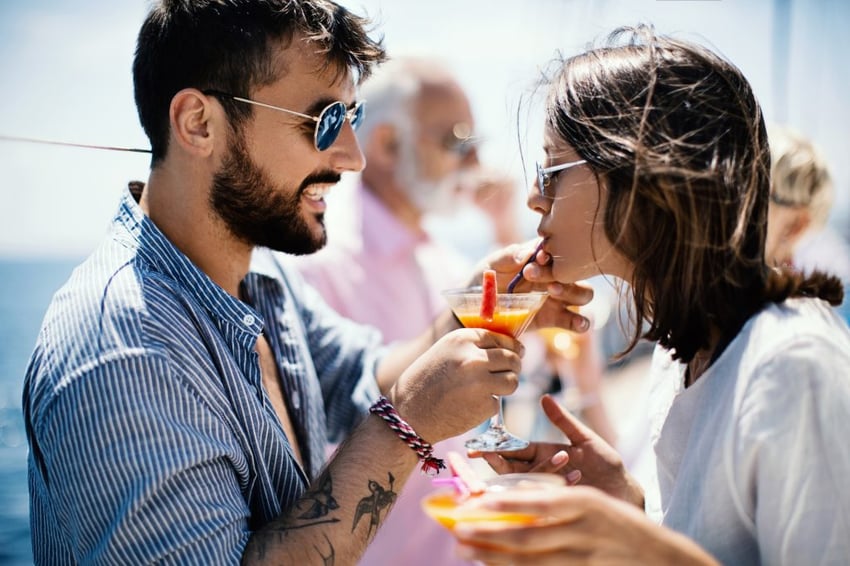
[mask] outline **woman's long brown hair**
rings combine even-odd
[[[769,303],[797,296],[818,297],[839,305],[843,294],[839,279],[818,272],[808,276],[766,266],[764,252],[770,181],[770,157],[763,115],[749,84],[738,69],[702,46],[657,35],[647,26],[615,30],[605,45],[564,61],[551,81],[547,106],[547,119],[550,126],[590,164],[606,197],[602,213],[607,238],[635,265],[630,283],[635,319],[648,325],[635,324],[626,354],[644,337],[671,349],[675,358],[688,363],[700,349],[708,347],[712,331],[719,332],[722,341],[731,339],[749,318]]]

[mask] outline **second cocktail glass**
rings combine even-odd
[[[466,328],[483,328],[517,338],[525,330],[544,303],[548,295],[546,292],[537,292],[498,294],[495,311],[490,319],[481,316],[481,306],[483,298],[482,287],[470,287],[468,288],[446,290],[443,294],[455,315]],[[465,443],[466,448],[484,452],[520,450],[528,446],[529,442],[513,435],[506,430],[503,423],[501,398],[499,398],[499,411],[491,418],[488,430]]]

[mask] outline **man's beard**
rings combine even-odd
[[[424,179],[416,156],[415,141],[409,136],[401,140],[399,151],[399,161],[396,172],[396,179],[401,189],[416,208],[422,214],[430,214],[445,215],[457,210],[460,203],[460,192],[459,188],[460,176],[459,172],[450,173],[437,180]]]
[[[280,185],[276,187],[265,172],[253,162],[245,146],[243,136],[237,131],[233,135],[234,141],[220,168],[214,176],[210,193],[210,202],[212,209],[223,221],[234,236],[250,245],[267,247],[274,250],[297,255],[311,254],[322,248],[327,240],[322,214],[316,215],[316,220],[322,227],[320,234],[314,234],[301,214],[300,207],[301,195],[309,185],[317,183],[337,183],[340,178],[339,174],[327,172],[307,176],[296,191]]]

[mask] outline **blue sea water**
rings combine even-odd
[[[23,376],[39,330],[43,316],[52,296],[67,278],[79,260],[75,259],[50,260],[44,259],[32,260],[0,259],[0,565],[20,565],[33,564],[29,524],[29,507],[27,483],[27,446],[21,408]]]

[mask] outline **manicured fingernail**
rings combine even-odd
[[[574,483],[580,480],[581,476],[581,472],[578,470],[572,470],[566,474],[566,479],[567,479],[569,483]]]
[[[564,288],[563,284],[559,283],[552,283],[548,285],[547,291],[548,291],[550,295],[559,296],[563,294]]]
[[[581,318],[578,325],[579,327],[579,331],[586,331],[589,329],[590,325],[590,321],[586,318]]]
[[[569,457],[566,451],[561,450],[554,454],[550,460],[551,464],[558,466],[568,461]]]
[[[527,278],[532,278],[539,277],[541,273],[540,267],[537,264],[533,263],[528,266],[524,268],[523,275]]]

